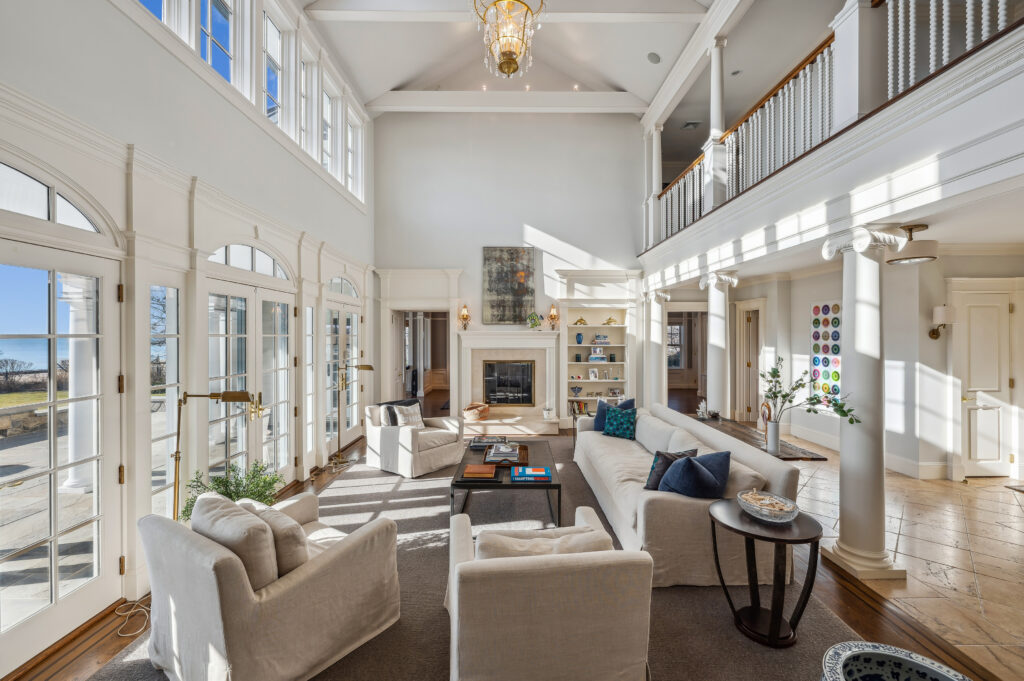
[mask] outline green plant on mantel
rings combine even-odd
[[[180,514],[180,520],[189,520],[197,497],[201,494],[212,491],[220,494],[234,501],[244,498],[248,498],[269,505],[275,504],[275,493],[278,486],[284,482],[284,478],[276,472],[270,473],[270,467],[266,464],[254,461],[245,473],[234,462],[228,466],[227,475],[210,477],[209,483],[204,482],[204,474],[198,470],[187,485],[189,495]]]
[[[808,371],[804,371],[787,389],[782,382],[782,367],[784,361],[780,356],[769,370],[759,372],[766,386],[764,396],[771,409],[771,421],[779,422],[785,412],[795,408],[804,408],[807,413],[818,414],[823,410],[828,410],[852,424],[861,423],[860,419],[854,414],[854,410],[846,404],[847,397],[840,395],[826,397],[815,392],[802,400],[799,396],[806,390]]]

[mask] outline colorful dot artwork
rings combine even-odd
[[[811,388],[812,392],[824,396],[838,396],[841,390],[840,361],[840,304],[836,303],[812,305],[811,333],[812,367],[813,365]]]

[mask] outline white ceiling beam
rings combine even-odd
[[[633,114],[639,116],[647,110],[647,103],[629,92],[478,91],[390,91],[367,103],[366,107],[371,116],[389,112],[450,113],[562,113]]]
[[[709,58],[709,50],[716,37],[723,36],[728,37],[728,33],[739,21],[752,4],[754,0],[716,0],[686,45],[653,99],[648,110],[642,118],[642,124],[645,132],[665,122],[700,75]]]
[[[431,22],[456,23],[473,21],[474,17],[465,0],[424,0],[417,2],[406,0],[318,0],[306,8],[307,15],[314,19],[324,21],[373,22]],[[561,0],[556,4],[550,2],[551,10],[545,9],[540,16],[540,23],[700,23],[708,13],[696,2],[681,3],[676,0],[645,0],[641,2],[631,2],[625,10],[621,3],[608,0]]]

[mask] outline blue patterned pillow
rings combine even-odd
[[[659,484],[659,491],[675,492],[689,497],[715,499],[723,498],[729,475],[731,453],[726,451],[706,454],[701,456],[681,458],[672,463]]]
[[[597,406],[594,423],[594,430],[600,432],[604,431],[606,421],[607,411],[611,405],[604,400],[599,400]],[[631,398],[620,402],[614,406],[620,409],[633,409],[635,406],[635,399]]]
[[[636,413],[636,409],[623,409],[615,407],[608,407],[604,431],[605,435],[633,440],[635,436]]]

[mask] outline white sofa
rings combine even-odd
[[[652,560],[646,552],[606,550],[577,553],[477,559],[469,515],[451,517],[449,587],[446,604],[451,620],[450,681],[561,681],[568,678],[592,681],[644,681],[646,672],[650,623]],[[577,507],[575,527],[588,526],[605,536],[609,548],[612,544],[595,511],[588,507]],[[564,535],[570,528],[514,532],[499,530],[493,532],[518,537]]]
[[[373,405],[365,407],[365,434],[367,442],[366,465],[382,470],[398,474],[408,478],[414,478],[459,463],[465,451],[463,439],[463,421],[461,417],[445,417],[423,418],[424,427],[400,426],[384,426],[381,417],[382,405]]]
[[[161,516],[147,515],[137,522],[150,575],[152,599],[152,632],[149,645],[150,661],[173,681],[226,681],[231,680],[290,681],[310,678],[380,633],[399,620],[399,587],[396,557],[396,524],[390,519],[378,518],[347,535],[319,521],[317,497],[305,492],[274,507],[300,524],[307,541],[308,560],[257,590],[253,590],[247,564],[234,551],[186,526]],[[273,536],[268,547],[257,558],[267,555],[274,576],[278,575]],[[244,525],[235,535],[250,540],[261,533]],[[217,521],[222,532],[231,519]],[[263,547],[257,542],[248,544],[258,551]]]
[[[725,497],[734,496],[743,488],[737,486],[739,477],[750,477],[743,465],[764,477],[764,489],[791,499],[796,499],[799,469],[705,424],[660,405],[653,405],[650,410],[638,409],[635,441],[612,437],[594,431],[593,417],[580,417],[577,422],[578,432],[574,458],[595,495],[623,548],[648,551],[654,560],[654,586],[689,585],[707,586],[719,584],[714,562],[708,507],[713,500],[693,498],[670,492],[644,490],[656,451],[676,452],[697,448],[699,454],[720,451],[731,451],[730,484]],[[744,541],[740,535],[720,529],[718,533],[719,554],[724,577],[728,584],[745,584],[747,580]],[[759,581],[768,584],[772,579],[772,554],[770,545],[757,541],[756,551]]]

